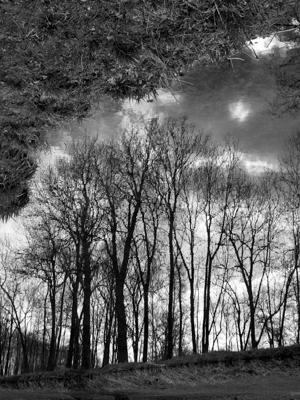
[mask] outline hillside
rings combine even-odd
[[[241,399],[300,399],[300,345],[281,349],[270,349],[239,353],[235,352],[216,352],[203,356],[196,356],[170,360],[166,363],[150,364],[127,364],[107,367],[101,370],[81,372],[70,371],[39,374],[30,374],[17,377],[2,378],[0,382],[0,398],[11,400],[43,399],[48,400],[74,400],[149,399]]]

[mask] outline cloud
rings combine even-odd
[[[238,100],[238,101],[230,103],[229,106],[229,111],[231,118],[237,120],[241,123],[246,121],[251,113],[252,112],[250,104],[241,99]]]
[[[275,159],[267,155],[258,157],[257,155],[253,154],[245,153],[241,153],[241,159],[246,171],[252,175],[259,175],[264,173],[268,170],[277,170],[279,166],[278,161]]]

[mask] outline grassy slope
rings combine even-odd
[[[123,382],[120,380],[115,381],[113,387],[109,390],[101,388],[97,388],[93,387],[85,390],[74,390],[68,391],[30,388],[22,390],[10,390],[0,389],[0,398],[4,400],[94,400],[132,399],[138,400],[157,399],[164,400],[168,399],[177,400],[189,399],[208,400],[224,399],[241,400],[295,400],[300,399],[300,390],[299,381],[300,375],[298,371],[294,370],[289,372],[283,371],[277,371],[264,375],[249,376],[245,375],[232,377],[222,381],[199,382],[197,383],[193,380],[185,381],[180,385],[173,383],[169,380],[167,385],[162,384],[158,385],[146,386],[140,385],[134,388],[124,388]],[[177,379],[182,379],[180,374]]]
[[[221,0],[188,1],[176,0],[163,1],[121,0],[0,0],[0,7],[0,190],[0,216],[5,216],[18,211],[28,200],[27,180],[35,170],[35,165],[32,150],[39,146],[43,137],[43,131],[67,118],[81,118],[87,115],[91,103],[104,93],[119,99],[127,97],[141,98],[154,93],[160,87],[167,86],[168,82],[195,60],[210,62],[225,58],[248,38],[258,34],[267,33],[289,22],[289,17],[297,15],[297,0],[274,1],[264,0],[229,0],[225,3]]]
[[[280,349],[238,353],[222,352],[211,353],[205,356],[194,356],[171,360],[165,363],[153,364],[126,364],[107,367],[101,370],[78,372],[72,371],[41,374],[34,374],[0,380],[0,386],[13,387],[17,381],[21,390],[5,390],[0,388],[0,397],[9,394],[13,400],[20,396],[26,400],[31,392],[42,394],[47,399],[69,396],[71,398],[100,400],[102,395],[117,395],[124,394],[131,399],[161,398],[184,399],[182,398],[209,399],[225,398],[232,399],[300,399],[300,346],[295,346]]]

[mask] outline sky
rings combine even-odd
[[[177,82],[168,90],[160,90],[157,98],[151,102],[144,100],[139,102],[127,100],[123,102],[117,102],[104,98],[95,106],[91,117],[85,120],[80,124],[74,123],[59,130],[55,134],[51,133],[50,143],[57,147],[61,147],[70,140],[86,134],[91,136],[114,137],[131,123],[157,116],[161,118],[168,116],[187,116],[197,129],[217,141],[222,141],[229,136],[239,143],[245,166],[252,173],[260,173],[267,167],[276,169],[278,156],[281,152],[286,138],[291,134],[296,133],[300,124],[300,114],[287,113],[278,116],[274,112],[273,104],[277,93],[277,85],[275,77],[266,61],[272,59],[275,63],[279,60],[283,60],[287,55],[287,51],[296,46],[293,41],[285,42],[283,37],[273,35],[265,38],[259,38],[247,43],[244,52],[233,58],[230,65],[220,66],[195,67],[181,78],[181,82]]]
[[[263,38],[259,38],[248,44],[244,54],[238,56],[236,60],[232,60],[232,68],[216,66],[198,67],[188,73],[181,84],[174,85],[172,92],[162,92],[155,103],[142,102],[138,103],[127,101],[123,104],[123,111],[125,115],[136,110],[142,115],[186,115],[195,125],[202,132],[221,142],[229,135],[239,143],[246,168],[253,173],[260,173],[267,167],[276,168],[278,155],[280,155],[286,139],[290,134],[296,133],[300,126],[300,114],[289,113],[278,115],[274,114],[273,103],[278,93],[277,83],[275,77],[266,61],[272,59],[276,62],[283,59],[287,54],[287,49],[294,46],[294,42],[283,42],[274,36]]]

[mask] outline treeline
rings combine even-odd
[[[61,365],[71,368],[90,368],[117,362],[158,360],[180,355],[221,349],[240,350],[262,346],[276,347],[299,342],[300,330],[300,303],[299,264],[300,238],[300,136],[294,136],[288,142],[278,170],[255,176],[248,174],[243,167],[238,149],[232,144],[216,145],[199,133],[184,119],[170,119],[162,123],[154,119],[140,127],[125,131],[119,139],[110,143],[87,139],[71,144],[69,155],[57,160],[56,165],[45,170],[32,190],[32,200],[25,217],[26,239],[23,244],[6,246],[1,253],[0,310],[0,374],[8,374],[45,369],[52,370]]]

